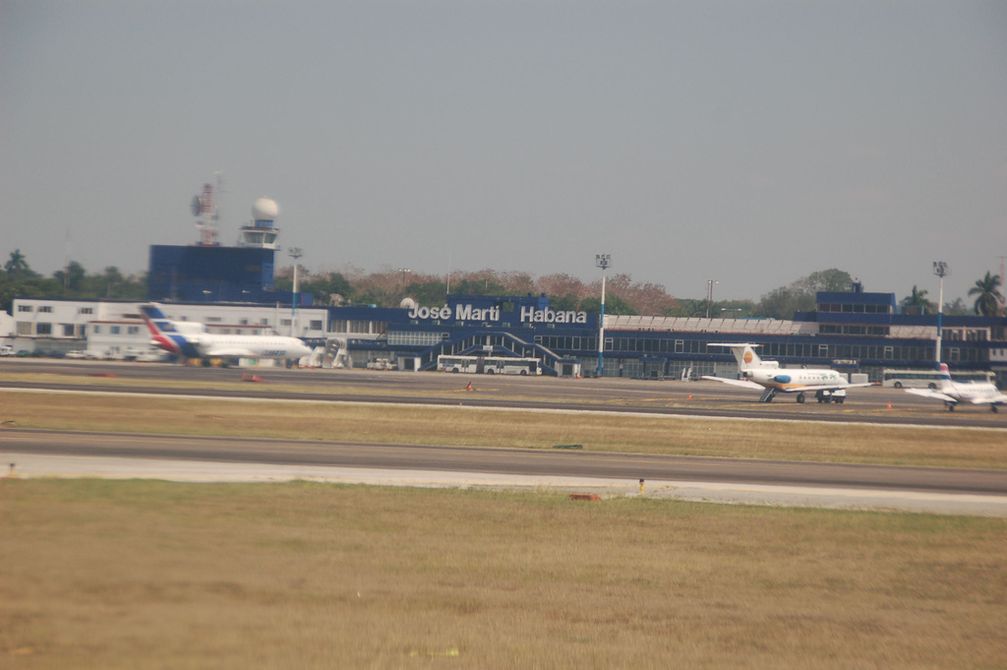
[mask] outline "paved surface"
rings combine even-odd
[[[203,481],[318,479],[329,481],[432,486],[553,487],[621,495],[639,494],[638,479],[646,480],[646,495],[724,502],[902,510],[1007,516],[1007,472],[738,460],[553,451],[358,444],[280,440],[78,433],[0,428],[0,463],[14,463],[17,476],[82,476],[149,477]],[[247,371],[101,362],[17,360],[0,362],[1,373],[46,373],[54,377],[44,382],[8,382],[0,386],[97,391],[203,394],[208,396],[559,409],[800,420],[851,421],[1007,429],[1007,415],[967,408],[952,415],[938,406],[900,391],[879,388],[853,389],[846,405],[795,404],[790,397],[769,405],[759,404],[754,394],[712,382],[487,377],[362,371],[293,370],[258,370],[264,384],[238,383]],[[171,391],[158,384],[179,380],[212,383],[224,389]],[[112,378],[142,383],[133,389],[109,383]],[[465,392],[462,385],[471,380],[477,391]],[[301,388],[293,392],[275,386],[293,384]]]
[[[647,480],[641,492],[638,482],[618,479],[546,475],[521,475],[490,473],[466,473],[437,470],[409,470],[245,463],[216,463],[209,469],[205,461],[56,455],[4,451],[3,456],[7,462],[15,464],[10,476],[21,478],[44,477],[95,477],[115,479],[148,478],[187,482],[277,482],[299,480],[366,485],[523,490],[551,489],[566,492],[595,493],[604,497],[637,496],[688,501],[754,505],[908,512],[981,516],[1007,517],[1007,496],[945,493],[926,491],[892,491],[852,488],[811,487],[677,480]]]
[[[14,471],[21,476],[77,476],[82,475],[228,481],[251,481],[297,479],[432,486],[552,487],[597,490],[619,494],[638,492],[638,479],[644,479],[650,494],[698,500],[835,507],[874,508],[1007,516],[1007,472],[741,460],[556,451],[360,444],[262,439],[132,435],[9,429],[0,432],[0,462],[15,463]]]
[[[307,370],[263,369],[254,371],[263,383],[241,383],[242,376],[254,372],[235,369],[198,368],[161,364],[23,359],[0,359],[0,373],[44,373],[55,376],[53,380],[0,382],[0,388],[81,389],[83,384],[89,390],[169,394],[181,392],[164,387],[165,382],[204,382],[222,387],[214,389],[185,388],[184,394],[217,397],[257,397],[350,402],[375,402],[539,409],[593,409],[601,411],[763,419],[806,420],[1007,429],[1007,411],[994,414],[985,407],[963,406],[953,413],[945,410],[942,404],[897,390],[877,387],[851,389],[844,405],[810,403],[797,404],[793,395],[779,396],[772,404],[759,403],[757,392],[708,381],[695,382],[616,379],[570,379],[342,370]],[[142,386],[130,388],[110,382],[114,379],[144,382]],[[275,388],[294,384],[302,387],[294,391]],[[475,390],[467,393],[463,387],[471,380]]]

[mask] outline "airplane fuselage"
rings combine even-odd
[[[208,332],[204,324],[193,322],[178,322],[168,319],[157,304],[142,305],[140,309],[152,337],[152,343],[165,350],[186,358],[219,359],[252,358],[265,358],[294,360],[310,354],[311,350],[298,338],[286,336],[270,335],[213,334]]]
[[[956,399],[960,402],[980,403],[988,401],[993,402],[1000,393],[994,384],[990,383],[959,383],[953,382],[945,382],[940,388],[941,392]]]
[[[839,372],[829,369],[779,368],[750,368],[742,372],[743,377],[763,386],[781,391],[790,391],[808,387],[832,386],[839,388],[847,387],[847,381]]]

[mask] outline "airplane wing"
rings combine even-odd
[[[861,383],[838,385],[809,385],[778,389],[779,391],[789,393],[825,390],[832,391],[844,390],[850,388],[872,386],[872,383],[868,382],[866,383]]]
[[[713,376],[702,376],[701,379],[717,381],[723,383],[731,385],[763,391],[765,388],[757,383],[747,380],[743,380],[717,377]]]
[[[945,402],[958,403],[957,399],[935,390],[925,389],[908,388],[904,390],[908,393],[923,397],[941,400]]]

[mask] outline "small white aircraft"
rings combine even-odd
[[[778,361],[762,361],[753,348],[762,345],[746,343],[709,343],[707,347],[722,347],[729,348],[735,356],[742,379],[736,379],[708,376],[702,378],[736,386],[763,391],[760,401],[770,403],[778,392],[796,393],[796,402],[805,403],[805,392],[814,392],[818,402],[842,404],[845,400],[847,388],[870,386],[870,383],[849,383],[838,371],[830,369],[781,368]]]
[[[152,343],[169,352],[188,358],[210,359],[247,358],[265,358],[297,361],[304,356],[311,354],[311,349],[298,338],[272,335],[230,335],[209,333],[204,324],[195,322],[176,322],[168,319],[157,304],[152,303],[140,306],[140,311],[152,337]]]
[[[908,388],[903,390],[909,393],[924,397],[942,400],[949,411],[953,411],[959,402],[967,402],[973,404],[989,404],[992,412],[998,412],[998,405],[1007,404],[1007,395],[999,391],[994,384],[987,382],[978,382],[960,383],[952,381],[947,363],[940,363],[940,384],[937,389],[922,389]]]

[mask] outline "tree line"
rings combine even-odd
[[[447,276],[418,273],[404,269],[371,272],[355,269],[345,272],[311,272],[299,265],[299,291],[312,296],[316,304],[363,304],[394,308],[405,296],[427,305],[442,304],[447,294],[474,295],[547,295],[555,309],[597,312],[600,305],[601,279],[588,282],[567,274],[553,274],[536,277],[526,272],[502,272],[489,269],[451,273]],[[816,291],[850,291],[854,279],[848,272],[833,268],[816,272],[764,294],[759,300],[706,300],[671,296],[662,284],[634,281],[630,274],[618,273],[606,279],[606,313],[691,317],[756,318],[792,319],[796,312],[814,311]],[[146,273],[124,275],[115,265],[100,272],[90,273],[76,260],[47,277],[33,270],[19,248],[9,254],[0,277],[0,308],[10,314],[14,297],[144,300],[147,288]],[[992,317],[1003,312],[1000,276],[987,271],[967,293],[974,299],[971,312]],[[915,286],[900,303],[903,313],[927,315],[938,311],[924,291]],[[292,291],[293,266],[278,269],[275,288],[283,294]],[[965,301],[959,298],[944,304],[945,314],[967,314],[970,310]]]
[[[46,276],[33,270],[24,254],[18,249],[11,251],[0,275],[0,308],[10,314],[14,297],[81,299],[103,298],[141,300],[145,298],[147,289],[146,273],[124,275],[116,266],[110,266],[97,273],[88,273],[79,262],[71,261],[65,267]]]

